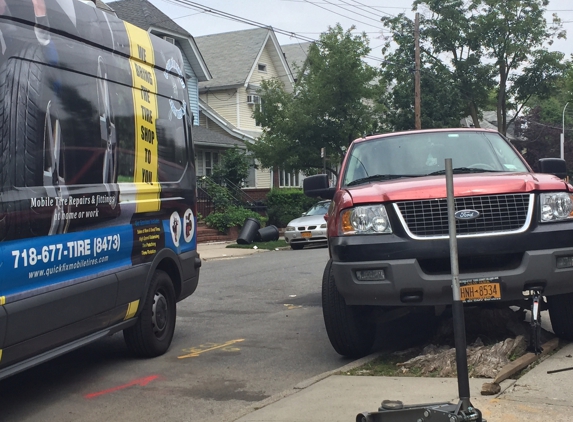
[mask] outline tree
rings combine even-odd
[[[561,38],[566,37],[560,20],[554,13],[552,22],[548,25],[544,16],[549,0],[508,0],[501,2],[497,0],[473,0],[477,11],[476,23],[481,40],[489,58],[493,60],[497,71],[498,86],[497,91],[497,103],[498,131],[504,135],[510,122],[517,117],[532,96],[547,97],[553,90],[555,81],[564,69],[562,53],[548,52],[544,47],[556,37]],[[509,109],[514,110],[514,117],[508,121],[507,117]]]
[[[216,166],[213,170],[212,178],[219,183],[223,182],[227,180],[237,186],[241,186],[248,177],[249,173],[250,163],[245,151],[235,146],[232,148],[227,150],[222,156],[222,161],[220,165]]]
[[[434,80],[434,86],[445,86],[444,79],[457,91],[457,97],[465,104],[459,116],[471,115],[475,126],[479,128],[479,111],[488,105],[491,92],[495,89],[495,96],[499,131],[505,135],[508,126],[524,109],[533,96],[549,96],[555,89],[555,82],[563,70],[562,53],[549,52],[544,48],[556,37],[564,37],[559,18],[554,15],[551,24],[546,22],[544,15],[548,0],[468,0],[415,0],[414,9],[422,9],[430,11],[421,20],[422,55],[425,65],[422,72],[427,72],[431,63],[437,70],[442,63],[443,74],[450,73],[449,77]],[[394,41],[398,43],[414,31],[411,22],[406,26],[395,19],[381,18],[385,25],[392,30]],[[424,98],[428,91],[426,87],[426,93],[422,90],[422,112],[433,114],[434,110],[425,110]],[[406,48],[395,52],[401,53],[404,59],[413,62]],[[402,69],[404,75],[410,66]],[[396,61],[396,56],[392,55],[392,61]],[[437,92],[446,92],[442,88]]]
[[[414,78],[415,74],[414,61],[414,24],[403,13],[394,18],[381,18],[385,25],[394,34],[392,41],[388,40],[382,51],[385,56],[385,60],[382,64],[382,78],[391,89],[384,93],[382,100],[388,110],[384,117],[384,122],[388,131],[414,129],[415,125],[414,114]],[[446,127],[457,127],[464,113],[465,107],[464,99],[459,95],[458,81],[452,71],[447,68],[442,62],[428,54],[422,54],[421,59],[421,119],[423,128]]]
[[[512,142],[520,150],[530,165],[535,168],[539,158],[560,157],[560,136],[563,130],[563,110],[568,101],[573,107],[573,94],[571,90],[573,73],[573,62],[567,62],[565,71],[557,79],[555,83],[557,88],[554,94],[548,97],[532,97],[529,102],[530,106],[526,111],[525,115],[516,121],[516,133],[522,140]],[[565,159],[573,157],[573,112],[568,110],[565,116]],[[573,169],[569,169],[570,174]]]
[[[254,117],[262,125],[263,133],[256,143],[249,146],[263,167],[278,167],[287,170],[321,169],[324,163],[320,155],[321,148],[326,148],[328,159],[327,169],[336,174],[335,167],[343,157],[345,149],[353,139],[378,131],[380,110],[377,100],[380,96],[381,88],[376,82],[378,71],[362,60],[369,54],[368,39],[365,34],[353,35],[353,27],[345,32],[339,24],[320,35],[320,41],[310,47],[305,70],[296,84],[292,93],[286,91],[278,79],[261,82],[262,107],[255,107]]]

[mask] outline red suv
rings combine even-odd
[[[461,295],[465,303],[507,306],[512,305],[525,306],[528,292],[538,292],[547,298],[541,305],[548,307],[554,332],[562,337],[573,341],[573,187],[562,179],[566,177],[565,161],[557,159],[539,160],[540,173],[535,173],[512,145],[498,132],[480,129],[437,129],[386,134],[357,139],[350,146],[342,165],[336,186],[331,188],[326,175],[311,176],[303,181],[306,195],[333,199],[328,214],[328,242],[330,259],[325,268],[322,291],[323,311],[328,336],[335,350],[342,355],[353,357],[365,356],[373,345],[375,334],[374,310],[410,306],[443,308],[452,303],[452,296],[445,171],[445,158],[452,158]]]

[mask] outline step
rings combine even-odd
[[[219,241],[227,241],[236,240],[236,238],[231,234],[220,233],[217,229],[210,228],[203,225],[198,225],[197,230],[197,243],[203,243]]]

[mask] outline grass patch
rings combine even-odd
[[[277,248],[283,248],[288,246],[287,242],[281,239],[280,240],[265,242],[253,242],[249,245],[239,244],[230,244],[225,247],[228,248],[233,248],[252,249],[255,245],[259,249],[274,250]]]

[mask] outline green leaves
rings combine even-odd
[[[548,0],[415,0],[412,8],[422,10],[420,29],[422,69],[422,120],[424,128],[449,125],[446,114],[436,104],[445,104],[451,116],[451,122],[458,121],[469,114],[473,117],[475,127],[479,125],[479,112],[491,109],[491,98],[493,93],[498,115],[498,131],[505,133],[510,122],[506,115],[517,116],[533,96],[548,96],[555,89],[555,79],[563,70],[563,55],[556,53],[548,53],[544,47],[551,44],[553,39],[564,37],[560,19],[555,14],[550,22],[544,18]],[[384,96],[388,108],[393,110],[391,123],[402,129],[413,128],[413,72],[413,23],[402,14],[395,18],[381,18],[384,24],[394,35],[382,51],[389,52],[383,67],[383,74],[387,83],[393,86],[394,93]],[[391,41],[398,44],[398,48],[391,50]]]
[[[263,167],[277,166],[285,170],[302,170],[323,167],[324,163],[320,155],[321,148],[327,148],[327,168],[332,169],[341,161],[344,151],[351,141],[365,134],[376,132],[380,126],[381,109],[377,101],[382,90],[377,82],[378,70],[362,61],[370,51],[366,34],[355,35],[352,28],[345,32],[339,24],[320,36],[320,41],[309,49],[307,64],[292,93],[287,92],[278,80],[264,81],[261,85],[260,95],[265,100],[262,109],[255,110],[254,117],[263,125],[263,134],[254,145],[249,146]]]

